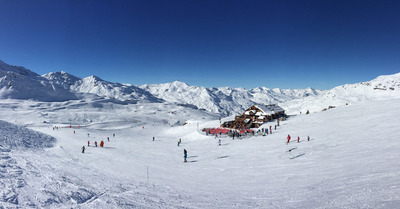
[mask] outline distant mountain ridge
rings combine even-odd
[[[296,113],[300,111],[321,111],[321,107],[336,106],[371,100],[400,97],[400,73],[386,76],[380,76],[372,81],[340,86],[327,91],[316,90],[312,88],[300,89],[285,89],[260,87],[252,89],[234,88],[229,87],[209,88],[198,86],[191,86],[179,81],[161,84],[148,84],[138,86],[109,82],[93,75],[85,78],[80,78],[65,72],[52,72],[41,76],[23,67],[9,65],[0,60],[0,99],[29,99],[48,102],[68,101],[68,100],[101,98],[128,103],[159,103],[163,102],[174,103],[192,108],[202,109],[225,116],[240,113],[246,108],[254,104],[279,104],[289,112]]]
[[[163,102],[163,100],[155,97],[148,92],[142,89],[135,86],[117,83],[108,82],[103,80],[96,76],[91,76],[84,78],[79,78],[65,72],[54,72],[43,75],[42,77],[48,79],[51,83],[63,86],[63,88],[77,94],[81,93],[90,94],[94,94],[101,97],[114,99],[122,101],[137,102]]]
[[[322,91],[310,88],[306,89],[297,89],[293,90],[289,89],[271,89],[263,87],[248,90],[241,88],[232,88],[228,87],[212,88],[190,86],[185,83],[177,81],[172,82],[172,83],[144,85],[138,86],[141,88],[164,100],[169,102],[184,103],[194,105],[201,109],[205,109],[209,111],[226,115],[234,113],[239,113],[248,107],[255,103],[267,104],[285,102],[291,100],[308,96],[315,96],[321,93]]]
[[[295,114],[301,112],[305,113],[308,109],[311,112],[317,112],[330,107],[328,106],[335,107],[349,105],[362,102],[400,98],[400,73],[390,75],[382,75],[370,81],[353,84],[347,84],[333,88],[333,89],[323,92],[317,96],[313,97],[308,97],[282,103],[281,106],[290,113]]]
[[[47,79],[23,67],[19,66],[15,66],[9,65],[0,60],[0,98],[7,99],[5,98],[20,99],[32,99],[49,102],[54,101],[61,101],[72,100],[77,99],[76,95],[68,91],[61,86],[53,84]]]

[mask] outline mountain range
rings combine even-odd
[[[51,72],[44,75],[40,75],[23,67],[10,65],[0,60],[0,99],[27,99],[48,102],[56,102],[83,99],[107,99],[121,103],[175,103],[197,109],[203,109],[209,112],[225,116],[239,113],[253,104],[273,104],[277,103],[283,107],[290,113],[298,113],[302,111],[321,111],[321,106],[338,106],[370,100],[380,100],[400,97],[400,73],[392,75],[382,76],[370,81],[339,86],[327,91],[317,90],[312,88],[300,89],[285,89],[260,87],[251,89],[224,87],[214,88],[209,88],[198,86],[191,86],[183,82],[177,81],[161,84],[149,84],[137,86],[133,85],[109,82],[93,75],[88,77],[82,78],[63,72]]]

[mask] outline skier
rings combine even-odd
[[[90,141],[88,141],[88,148],[90,145]]]
[[[181,140],[181,138],[179,138],[178,142],[178,146],[180,146]]]
[[[184,162],[187,162],[187,152],[185,148],[184,151]]]
[[[107,139],[109,141],[110,141],[108,136]]]
[[[82,148],[82,153],[84,153],[85,149],[84,145]]]
[[[104,145],[104,141],[101,141],[100,143],[100,147],[103,147]]]
[[[300,137],[298,136],[297,141],[299,144],[300,138]]]
[[[155,141],[155,137],[153,135],[153,141]]]
[[[94,145],[95,143],[95,147],[97,147],[97,141],[95,141]]]
[[[75,135],[75,131],[74,129],[74,133]]]
[[[307,140],[310,141],[310,136],[308,136]]]
[[[277,127],[277,126],[276,124],[275,127],[275,131]]]
[[[287,139],[287,145],[289,143],[291,138],[290,134],[288,134]]]
[[[113,137],[115,137],[115,133],[114,132]]]

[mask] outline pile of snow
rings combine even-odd
[[[0,120],[0,147],[6,147],[14,149],[15,148],[44,148],[53,146],[56,141],[54,137],[35,131],[26,128],[21,126],[16,125]]]

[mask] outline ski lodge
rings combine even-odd
[[[222,127],[237,129],[259,128],[263,123],[285,116],[285,110],[277,105],[276,104],[273,104],[269,105],[254,105],[248,108],[243,114],[239,116],[235,116],[235,120],[233,121],[229,121],[222,124]]]

